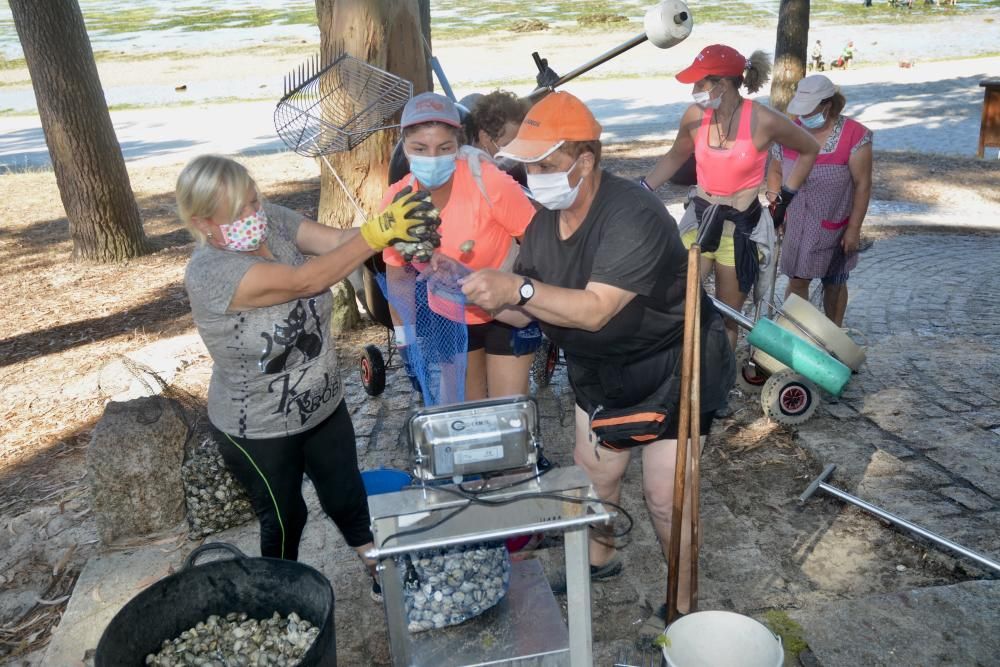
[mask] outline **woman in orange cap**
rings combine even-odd
[[[633,448],[641,451],[644,494],[664,554],[668,554],[673,504],[673,486],[678,427],[680,357],[683,339],[687,258],[675,222],[654,194],[601,168],[601,128],[588,108],[570,93],[553,92],[536,104],[526,116],[515,139],[498,154],[526,163],[528,189],[541,208],[528,226],[513,273],[480,270],[462,281],[466,297],[499,319],[518,326],[537,319],[546,335],[564,351],[576,400],[574,461],[586,471],[600,499],[617,503]],[[734,378],[734,362],[720,314],[707,302],[702,308],[701,435],[707,434],[715,411],[724,404]],[[590,579],[604,579],[619,574],[624,566],[615,545],[607,539],[590,540]],[[690,531],[682,529],[680,607],[687,610]]]
[[[702,274],[706,274],[714,266],[717,297],[733,308],[741,309],[761,266],[755,239],[774,237],[770,230],[757,229],[763,208],[759,200],[760,187],[764,179],[768,151],[775,142],[797,151],[798,158],[777,195],[772,213],[775,228],[782,223],[785,209],[809,173],[819,151],[819,144],[807,132],[773,109],[743,97],[740,92],[741,85],[750,93],[757,92],[768,79],[771,66],[765,53],[756,50],[748,60],[729,45],[710,45],[701,51],[690,66],[676,75],[677,81],[693,84],[694,103],[684,112],[676,139],[668,152],[640,183],[652,191],[668,180],[694,154],[697,167],[697,193],[680,224],[683,242],[689,247],[694,240],[705,210],[711,205],[719,204],[726,221],[721,242],[716,251],[702,253]],[[727,321],[730,343],[735,348],[738,333],[736,322]]]

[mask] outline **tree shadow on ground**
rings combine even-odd
[[[155,291],[151,299],[142,304],[101,317],[90,318],[46,328],[29,331],[0,340],[0,367],[5,367],[32,359],[57,353],[79,346],[110,338],[140,327],[156,328],[160,336],[179,334],[190,326],[190,308],[183,285],[179,283],[163,285]]]
[[[20,227],[0,227],[0,240],[5,246],[4,256],[7,262],[18,261],[19,272],[52,266],[67,260],[72,245],[67,245],[65,254],[53,253],[53,247],[70,241],[69,223],[66,216],[52,219],[40,220]],[[193,238],[176,215],[175,194],[171,191],[136,197],[147,238],[154,252],[185,246],[193,242]],[[278,184],[266,196],[269,201],[296,210],[311,219],[316,219],[319,196],[319,180],[294,181]]]

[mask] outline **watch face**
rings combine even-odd
[[[529,299],[533,296],[534,292],[534,288],[533,284],[529,283],[525,283],[521,286],[519,291],[522,299]]]

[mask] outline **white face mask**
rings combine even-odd
[[[704,109],[716,109],[720,106],[722,98],[721,94],[718,98],[711,98],[711,94],[718,85],[718,83],[706,91],[700,91],[692,94],[693,102]]]
[[[530,196],[543,207],[550,210],[564,210],[572,206],[578,195],[583,179],[574,187],[569,186],[569,174],[575,167],[579,160],[579,157],[567,171],[543,174],[527,174],[527,186],[530,192]]]

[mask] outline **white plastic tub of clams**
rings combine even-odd
[[[443,550],[397,556],[397,564],[401,574],[409,633],[415,633],[457,625],[479,615],[499,602],[507,592],[510,580],[511,564],[509,553],[502,541],[453,547]]]

